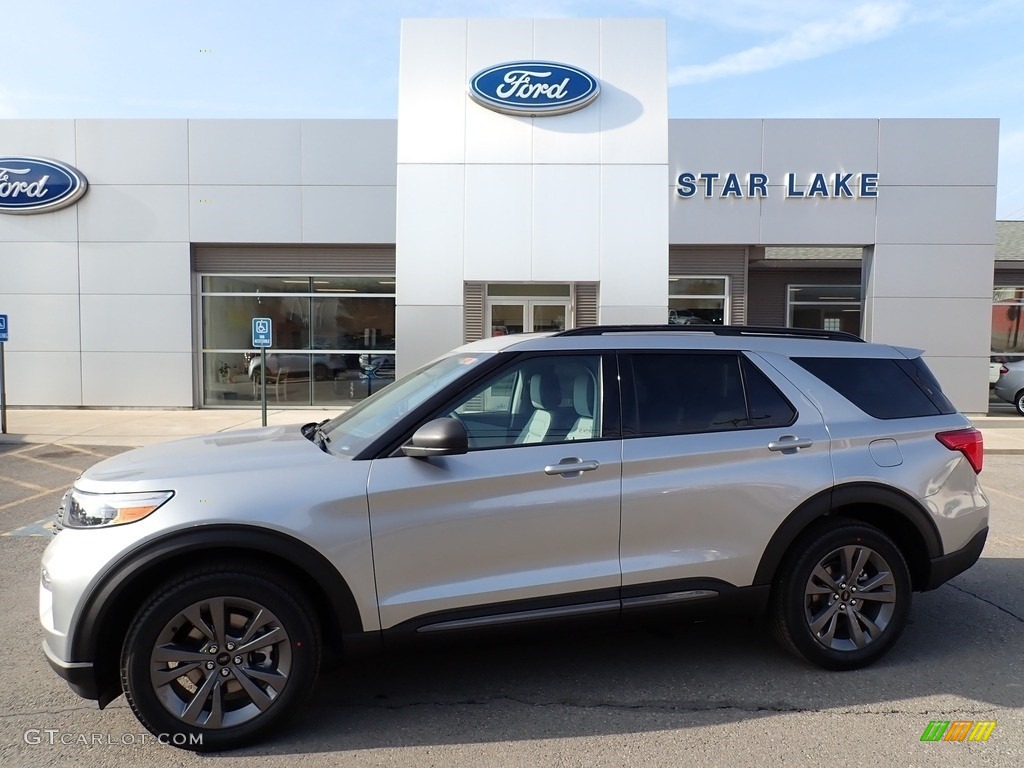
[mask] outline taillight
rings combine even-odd
[[[947,449],[961,452],[967,459],[976,473],[982,472],[984,451],[983,444],[983,436],[980,431],[972,427],[967,429],[937,433],[936,437]]]
[[[1001,376],[1006,375],[1009,371],[1008,367],[1005,364],[1000,366],[999,372]]]

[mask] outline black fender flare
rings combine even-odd
[[[99,643],[110,639],[98,636],[111,617],[111,612],[138,580],[157,575],[160,566],[183,556],[200,559],[204,553],[216,550],[230,550],[243,556],[247,553],[267,555],[302,575],[308,582],[316,585],[325,597],[342,633],[361,633],[363,627],[357,604],[351,591],[341,574],[324,556],[309,545],[281,532],[251,526],[226,524],[209,526],[173,532],[131,550],[110,565],[98,579],[76,621],[70,652],[71,659],[88,661],[97,660]]]
[[[870,483],[855,482],[842,485],[820,492],[803,503],[788,516],[778,528],[767,545],[756,570],[754,580],[755,585],[770,585],[786,553],[801,534],[816,521],[846,507],[861,505],[886,508],[899,515],[901,520],[910,524],[923,542],[927,558],[932,559],[943,556],[943,548],[937,528],[929,513],[919,502],[900,490],[887,486]]]

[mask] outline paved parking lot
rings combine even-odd
[[[857,673],[828,673],[803,665],[778,649],[758,622],[735,621],[639,631],[572,634],[468,643],[361,658],[327,672],[304,715],[273,743],[215,757],[194,755],[151,742],[121,699],[102,712],[74,695],[47,667],[40,651],[36,609],[39,558],[50,536],[46,528],[64,491],[82,469],[121,448],[40,444],[0,446],[0,560],[5,568],[0,600],[5,642],[0,647],[0,766],[100,765],[245,765],[545,766],[1024,765],[1024,463],[1022,456],[988,456],[983,479],[993,505],[992,537],[978,566],[937,591],[916,595],[910,626],[895,650],[879,664]],[[929,721],[997,721],[988,742],[920,742]]]

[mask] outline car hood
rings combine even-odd
[[[174,486],[174,482],[188,478],[212,475],[255,475],[272,469],[275,473],[291,469],[300,472],[328,462],[348,461],[325,453],[302,435],[299,424],[227,432],[167,442],[129,451],[100,462],[84,472],[75,484],[80,490],[97,492],[147,490]]]

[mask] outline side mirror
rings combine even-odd
[[[436,419],[429,422],[420,427],[413,435],[409,443],[401,447],[405,455],[410,457],[425,458],[433,456],[455,455],[468,453],[468,435],[464,426],[458,419],[448,417]]]

